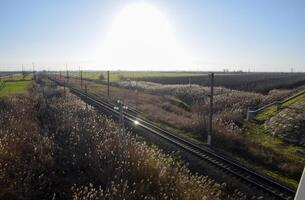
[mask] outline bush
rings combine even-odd
[[[118,80],[121,81],[127,80],[126,79],[126,77],[125,77],[121,74],[118,75]]]
[[[301,162],[288,158],[281,154],[276,152],[272,149],[268,147],[264,147],[263,145],[247,140],[242,136],[241,131],[234,123],[226,123],[219,119],[213,123],[214,131],[214,147],[220,148],[229,151],[233,154],[238,154],[250,161],[259,164],[268,168],[282,173],[291,178],[297,179],[301,176],[304,165]]]
[[[105,80],[105,78],[103,74],[100,74],[98,78],[100,80]]]
[[[93,109],[87,109],[84,103],[70,94],[65,95],[60,91],[55,91],[50,88],[45,90],[45,95],[36,93],[42,89],[36,88],[28,95],[19,96],[3,100],[0,103],[7,106],[0,110],[0,190],[0,199],[167,199],[220,199],[223,195],[224,186],[218,184],[207,177],[191,174],[184,164],[176,160],[157,149],[149,147],[137,137],[133,137],[128,133],[122,134],[114,122],[99,114]]]

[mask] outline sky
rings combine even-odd
[[[71,70],[82,69],[105,70],[181,70],[220,71],[224,69],[249,71],[300,71],[305,72],[305,0],[153,0],[25,0],[0,0],[0,70],[21,70],[22,65],[28,70],[32,69],[33,62],[36,69],[63,70],[67,68]]]

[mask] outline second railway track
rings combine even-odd
[[[193,143],[170,132],[162,129],[151,122],[148,121],[135,115],[135,111],[129,112],[124,111],[124,119],[128,122],[133,124],[136,121],[140,122],[136,125],[151,133],[156,135],[178,147],[199,158],[209,163],[213,166],[237,178],[246,184],[247,184],[277,199],[293,199],[295,194],[295,190],[289,187],[277,182],[271,178],[249,169],[237,162],[220,155],[211,149],[207,147],[198,145]],[[84,91],[71,86],[67,86],[71,92],[85,100],[88,103],[95,107],[105,109],[114,115],[119,115],[118,111],[114,109],[114,104],[100,100],[94,95],[87,93],[87,95]],[[63,83],[54,78],[49,77],[49,79],[60,85],[63,85]]]

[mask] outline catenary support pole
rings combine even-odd
[[[81,69],[80,73],[81,85],[81,90],[83,87],[83,73]]]
[[[88,97],[87,90],[87,84],[85,84],[85,89],[86,101],[85,100],[86,106],[86,110],[88,110],[88,105],[87,101]]]
[[[69,73],[67,63],[66,65],[66,72],[67,84],[69,84]]]
[[[22,63],[22,78],[24,81],[25,77],[24,65]]]
[[[210,100],[209,111],[208,128],[208,132],[207,143],[208,145],[212,145],[212,137],[213,129],[212,125],[213,119],[213,96],[214,90],[213,92],[214,88],[214,73],[211,73],[209,77],[210,79]]]
[[[110,72],[108,69],[107,74],[107,95],[109,98],[110,94]]]
[[[66,95],[66,83],[65,79],[63,83],[64,87],[64,95]]]
[[[32,63],[33,73],[33,80],[36,81],[35,68],[34,62]]]

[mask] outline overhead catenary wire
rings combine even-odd
[[[133,115],[128,112],[122,112],[124,118],[122,119],[134,124],[135,120],[138,121],[137,125],[145,129],[153,134],[155,134],[179,147],[187,151],[200,158],[209,162],[214,166],[221,169],[234,176],[259,189],[280,199],[288,199],[294,195],[295,191],[281,184],[266,176],[260,174],[245,167],[239,163],[231,160],[220,155],[213,151],[202,146],[198,146],[189,141],[169,132],[158,127],[152,123],[146,120]],[[71,91],[81,97],[86,97],[87,102],[96,107],[105,109],[117,116],[120,115],[119,111],[114,109],[112,104],[99,100],[89,94],[84,94],[84,92],[76,88],[70,87]],[[61,82],[56,82],[59,84]]]

